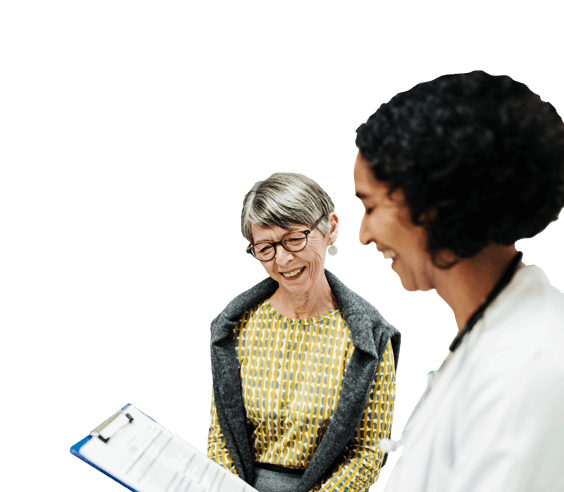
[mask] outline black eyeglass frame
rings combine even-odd
[[[273,247],[274,255],[270,259],[262,260],[256,256],[255,248],[253,244],[249,244],[249,245],[245,251],[253,256],[253,257],[262,262],[270,261],[276,257],[277,251],[277,245],[281,245],[286,251],[293,252],[297,252],[301,251],[307,247],[308,241],[308,237],[323,219],[326,215],[322,215],[310,228],[304,231],[291,231],[286,234],[282,237],[280,241],[276,242],[266,242],[263,244],[269,244]],[[297,233],[298,232],[305,234],[305,243],[302,249],[296,250],[290,250],[284,246],[283,242],[286,237],[291,234]]]

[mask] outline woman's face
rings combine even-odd
[[[325,236],[316,228],[309,234],[307,246],[299,252],[289,252],[280,245],[276,245],[276,255],[272,260],[261,262],[266,271],[274,280],[278,282],[280,287],[295,295],[305,293],[325,278],[324,271],[324,265],[327,248],[334,241],[332,231]],[[252,234],[254,245],[264,242],[276,242],[281,241],[282,237],[291,231],[278,226],[264,227],[252,225]],[[314,224],[301,225],[297,224],[291,224],[294,231],[305,231]]]
[[[361,200],[365,208],[365,212],[361,225],[359,238],[363,245],[374,243],[380,252],[393,258],[392,263],[392,269],[398,274],[404,288],[409,291],[421,290],[426,291],[433,288],[433,274],[434,268],[429,255],[425,250],[426,238],[426,233],[423,227],[414,225],[411,221],[409,211],[405,203],[405,198],[402,190],[397,190],[388,198],[388,187],[376,179],[370,170],[368,164],[359,152],[356,160],[354,174],[356,194]]]

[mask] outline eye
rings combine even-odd
[[[267,252],[273,247],[270,245],[263,245],[258,247],[258,252],[263,253]]]

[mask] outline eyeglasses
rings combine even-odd
[[[260,261],[264,262],[272,259],[275,257],[277,250],[277,245],[282,245],[284,249],[290,252],[297,252],[303,250],[307,245],[309,235],[318,225],[325,216],[323,214],[308,230],[302,231],[294,231],[287,234],[278,242],[261,242],[255,245],[250,244],[245,251],[251,254]]]

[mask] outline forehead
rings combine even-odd
[[[370,170],[368,163],[364,157],[363,158],[359,151],[354,162],[354,171],[353,169],[355,191],[362,199],[381,194],[384,190],[382,184],[378,182]]]
[[[364,158],[358,153],[354,169],[355,190],[358,197],[362,200],[366,200],[375,199],[379,201],[388,199],[388,187],[383,183],[377,180],[370,169],[368,164]]]

